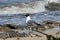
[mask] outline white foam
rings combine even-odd
[[[23,13],[34,13],[46,11],[44,6],[45,4],[45,2],[43,1],[35,1],[37,2],[32,2],[28,4],[21,3],[21,5],[19,6],[17,6],[5,7],[2,9],[0,9],[0,14],[10,14]]]
[[[60,0],[51,0],[47,0],[47,3],[49,1],[49,3],[55,2],[56,3],[60,3]]]

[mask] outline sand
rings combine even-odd
[[[18,37],[14,37],[16,38],[12,38],[2,39],[0,37],[0,40],[46,40],[44,38],[38,37],[22,37],[18,39]]]

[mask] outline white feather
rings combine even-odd
[[[31,20],[30,16],[29,15],[26,19],[26,23],[30,20]]]

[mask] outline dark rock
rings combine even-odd
[[[55,11],[60,10],[60,3],[56,3],[52,2],[54,3],[47,3],[49,4],[45,6],[46,9],[51,11]]]
[[[11,29],[16,29],[16,25],[10,24],[7,24],[3,25],[3,27],[7,27]]]
[[[6,33],[8,33],[10,38],[15,37],[19,36],[18,35],[15,31],[13,31],[9,30],[11,31],[6,31]]]
[[[55,22],[54,21],[46,20],[42,22],[42,23],[46,29],[52,28],[56,27],[54,26],[55,24],[54,25]]]
[[[60,40],[60,38],[55,39],[58,40]]]
[[[4,32],[0,32],[0,38],[1,38],[5,39],[9,37],[8,33]]]

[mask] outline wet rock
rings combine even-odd
[[[24,33],[21,33],[13,31],[6,31],[7,34],[8,32],[9,38],[18,37],[24,37],[29,36],[27,34],[23,32]]]
[[[59,38],[60,38],[60,31],[56,33],[56,37]]]
[[[60,38],[57,38],[57,40],[60,40]]]
[[[15,28],[16,26],[17,25],[10,24],[6,24],[2,26],[7,27],[11,29],[17,29]]]
[[[1,38],[5,39],[9,37],[8,33],[4,32],[0,32],[0,38]]]
[[[51,11],[55,11],[60,10],[60,3],[57,3],[53,2],[51,3],[47,3],[49,4],[45,6],[46,9]]]
[[[13,37],[17,37],[18,35],[18,33],[14,31],[10,30],[11,31],[6,31],[7,34],[8,32],[9,37],[12,38]]]
[[[44,28],[50,28],[54,26],[52,26],[53,22],[51,21],[46,20],[45,22],[44,20],[42,24],[46,27]]]
[[[53,21],[48,20],[46,20],[42,22],[44,23],[42,24],[53,24]]]
[[[20,37],[20,34],[17,32],[11,30],[9,31],[0,32],[0,38],[4,38],[3,39],[15,37]]]
[[[52,25],[53,27],[58,26],[60,26],[60,22],[48,20],[46,20],[41,23],[47,25]]]
[[[45,26],[45,28],[49,29],[50,28],[55,28],[53,27],[58,26],[58,23],[54,21],[46,20],[41,23]]]
[[[11,29],[9,28],[4,26],[0,26],[0,32],[6,31]]]

